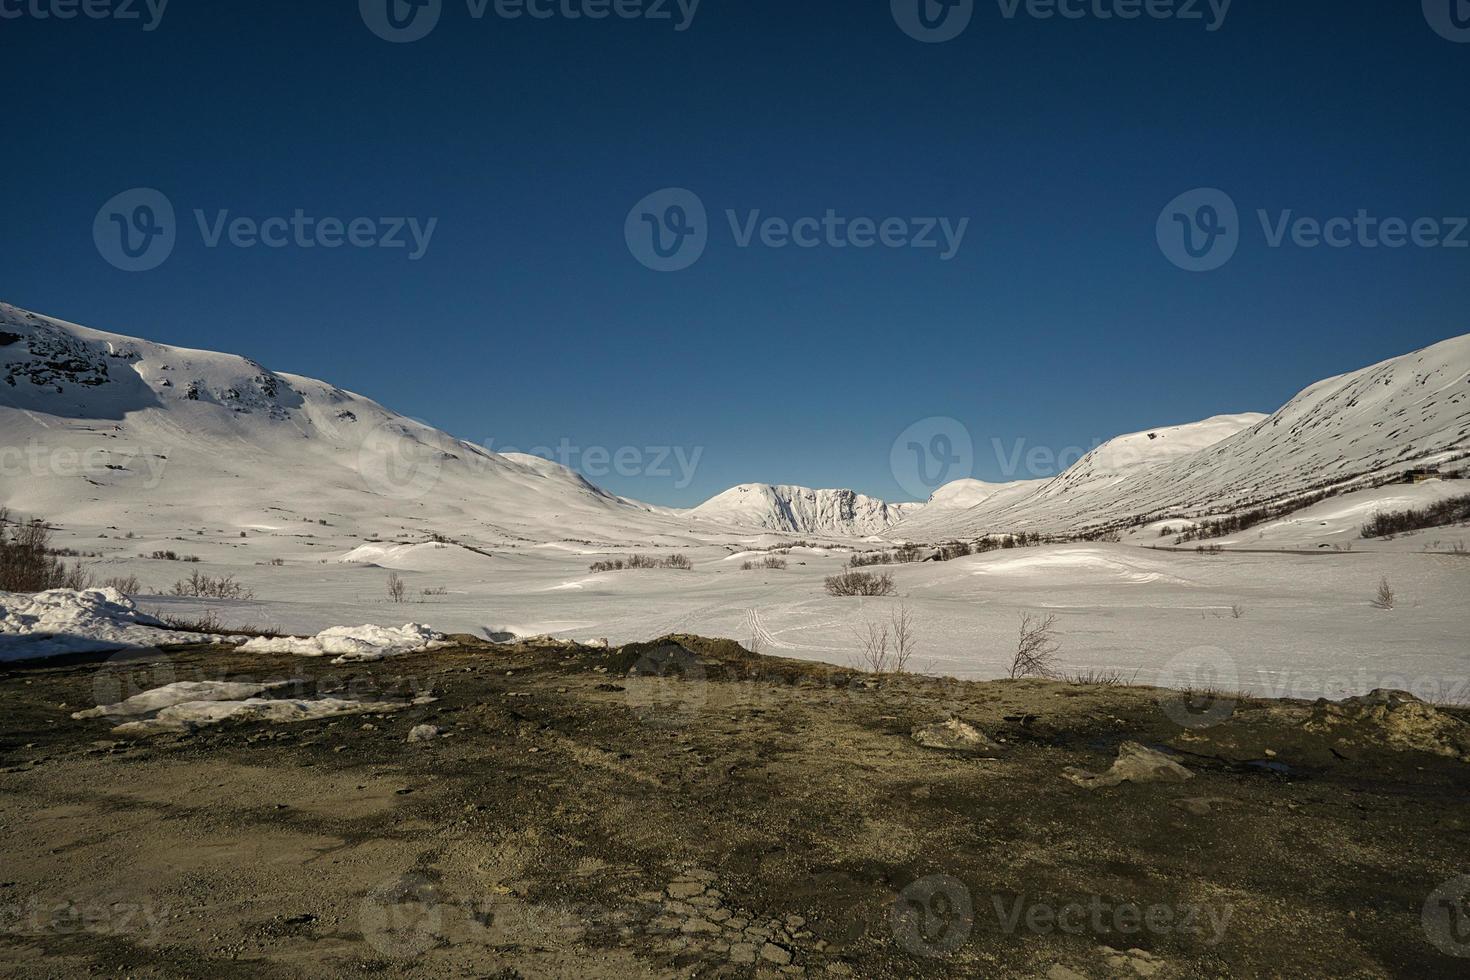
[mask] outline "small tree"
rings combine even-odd
[[[1377,592],[1372,602],[1373,607],[1384,610],[1392,610],[1396,604],[1396,594],[1388,580],[1385,576],[1380,581]]]
[[[1041,618],[1026,612],[1022,617],[1017,648],[1010,670],[1010,677],[1014,679],[1027,676],[1048,677],[1057,677],[1057,660],[1061,645],[1055,634],[1056,615]]]
[[[399,575],[395,572],[390,572],[387,581],[387,592],[389,600],[395,603],[401,603],[405,601],[406,597],[406,585]]]
[[[0,507],[0,591],[19,592],[36,592],[61,588],[80,590],[89,588],[91,576],[80,566],[69,566],[54,556],[50,547],[50,527],[42,520],[36,519],[23,523],[11,520],[8,510]]]

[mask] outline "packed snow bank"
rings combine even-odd
[[[135,647],[220,642],[222,638],[213,635],[169,630],[162,621],[139,612],[133,601],[113,588],[85,590],[57,589],[31,595],[22,593],[0,593],[0,661],[30,659]]]
[[[243,701],[290,682],[263,683],[208,681],[186,681],[173,683],[141,693],[116,704],[101,706],[72,714],[72,719],[148,715],[183,703],[214,701]]]
[[[287,637],[250,639],[241,648],[245,652],[284,653],[316,657],[335,655],[334,663],[374,661],[406,654],[424,652],[451,646],[442,634],[420,624],[406,624],[401,627],[384,627],[369,625],[354,627],[333,627],[307,638]]]

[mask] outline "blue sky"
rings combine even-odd
[[[793,4],[788,0],[702,0],[689,23],[670,0],[671,19],[564,17],[590,0],[561,0],[550,18],[473,17],[465,0],[446,0],[434,31],[414,43],[389,43],[369,30],[358,4],[172,0],[152,31],[138,20],[36,17],[54,0],[0,0],[7,72],[5,180],[0,182],[1,299],[59,317],[170,343],[244,353],[278,370],[321,377],[490,447],[638,447],[650,464],[663,446],[699,454],[696,472],[593,473],[610,490],[661,503],[688,505],[740,481],[846,486],[897,500],[912,496],[889,453],[900,433],[928,417],[954,418],[973,441],[976,477],[1048,476],[1003,465],[1019,442],[1058,454],[1124,432],[1238,411],[1270,411],[1313,381],[1470,330],[1470,248],[1366,246],[1356,231],[1346,247],[1272,245],[1257,216],[1429,220],[1443,239],[1470,210],[1469,45],[1436,33],[1417,3],[1345,5],[1335,0],[1235,0],[1221,23],[1202,0],[1203,20],[1099,18],[1120,0],[1089,0],[1080,18],[1038,18],[1002,2],[976,3],[968,27],[951,41],[924,44],[901,31],[887,0]],[[377,241],[398,217],[437,222],[420,259],[407,248],[208,247],[195,215],[287,219],[299,210],[312,220],[369,218]],[[892,241],[922,233],[926,219],[968,220],[958,248],[770,246],[757,234],[742,248],[726,212],[741,226],[768,218],[894,219]],[[107,262],[92,235],[99,208],[130,188],[157,188],[176,210],[176,246],[156,269],[129,273]],[[1172,262],[1155,233],[1166,204],[1195,188],[1219,188],[1239,210],[1234,256],[1214,271],[1188,272]],[[689,189],[706,211],[704,252],[686,269],[657,273],[638,261],[624,231],[633,205],[663,188]],[[1178,211],[1203,230],[1198,199]],[[664,221],[665,197],[643,211]]]

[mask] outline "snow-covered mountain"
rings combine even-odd
[[[1434,464],[1470,453],[1470,334],[1309,386],[1270,417],[1250,415],[1222,416],[1199,423],[1126,435],[1102,445],[1056,478],[1038,482],[1028,493],[993,498],[938,520],[923,512],[894,529],[898,537],[977,535],[995,531],[1077,532],[1142,519],[1213,514],[1284,500],[1318,489],[1371,482],[1417,466]]]
[[[700,519],[725,524],[804,534],[824,535],[861,536],[881,533],[924,505],[914,503],[892,504],[845,489],[815,489],[788,485],[745,484],[731,488],[689,511],[690,515]]]
[[[296,529],[307,538],[323,523],[359,536],[432,532],[486,542],[579,538],[602,540],[688,539],[689,522],[652,507],[611,495],[565,467],[538,458],[497,454],[392,412],[368,399],[315,379],[275,372],[245,357],[173,347],[82,327],[0,304],[0,443],[8,455],[0,471],[0,498],[15,511],[65,522],[124,530],[170,528]]]
[[[1312,385],[1272,416],[1236,415],[1126,435],[1103,444],[1055,479],[996,485],[964,480],[940,489],[926,504],[891,504],[849,491],[752,484],[732,488],[690,511],[656,507],[611,495],[563,466],[535,457],[498,454],[453,437],[323,381],[276,372],[245,357],[174,347],[82,327],[0,304],[0,502],[18,512],[72,525],[172,539],[195,530],[264,531],[322,545],[321,539],[419,539],[431,532],[481,545],[568,541],[618,545],[748,541],[752,533],[890,537],[920,541],[1007,531],[1076,532],[1150,519],[1220,513],[1470,454],[1470,335]]]

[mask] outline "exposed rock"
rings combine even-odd
[[[1183,782],[1193,777],[1193,773],[1164,754],[1133,741],[1126,741],[1120,746],[1118,758],[1106,773],[1096,774],[1068,766],[1063,773],[1065,778],[1086,789],[1093,789],[1118,785],[1125,781],[1138,782]]]
[[[762,946],[759,955],[761,960],[781,966],[789,964],[792,958],[791,952],[783,947],[773,943],[767,943]]]
[[[976,755],[993,753],[997,748],[979,729],[957,718],[952,718],[947,721],[913,729],[912,737],[919,745],[929,748]]]
[[[422,724],[414,727],[410,732],[407,739],[408,743],[421,743],[435,740],[442,735],[442,729],[436,726],[426,724]]]
[[[1311,716],[1304,726],[1307,731],[1330,736],[1351,744],[1379,744],[1396,751],[1420,751],[1470,762],[1470,726],[1403,691],[1378,689],[1368,694],[1335,702],[1320,700],[1316,702]]]

